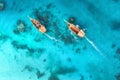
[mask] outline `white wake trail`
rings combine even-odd
[[[55,39],[57,38],[52,37],[49,35],[45,33],[43,34],[48,37],[48,38],[57,42],[60,42],[60,40]]]
[[[76,42],[78,42],[78,38],[77,38],[75,34],[74,36],[74,34],[71,30],[71,34],[74,38]]]
[[[85,38],[94,48],[99,54],[100,52],[100,55],[104,56],[105,58],[105,56],[97,47],[90,39],[85,36]]]

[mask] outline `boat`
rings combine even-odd
[[[82,38],[85,37],[85,32],[76,25],[73,24],[68,22],[69,21],[64,20],[68,26],[68,27],[71,31],[77,35]]]
[[[44,25],[42,25],[39,21],[28,16],[31,21],[33,24],[40,32],[45,33],[46,33],[46,29]]]

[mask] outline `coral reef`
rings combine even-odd
[[[46,62],[46,59],[43,59],[43,62]]]
[[[28,48],[30,47],[27,48],[28,52],[26,53],[26,57],[27,56],[35,58],[39,58],[41,55],[42,54],[44,53],[45,49],[41,48]]]
[[[83,50],[86,50],[87,48],[86,44],[83,48]]]
[[[19,49],[27,49],[29,47],[25,44],[20,44],[20,43],[16,41],[12,41],[11,44],[12,44],[14,48]]]
[[[25,25],[22,23],[20,23],[17,27],[19,31],[24,32],[25,30]]]
[[[20,34],[22,32],[29,32],[29,34],[32,29],[32,27],[28,27],[25,22],[26,21],[21,20],[17,20],[15,28],[13,31],[15,34]],[[17,26],[17,27],[16,28],[16,26]]]
[[[119,31],[120,29],[120,21],[114,20],[112,21],[111,22],[111,29]]]
[[[40,42],[41,40],[41,38],[37,36],[37,37],[34,38],[35,43],[36,42]]]
[[[69,56],[67,59],[68,62],[71,62],[71,58]]]
[[[26,65],[23,69],[22,72],[26,70],[29,70],[27,71],[32,72],[34,68],[29,66],[30,65]]]
[[[120,48],[117,48],[116,53],[119,54],[120,54]]]
[[[20,34],[19,30],[18,29],[14,29],[13,32],[16,34]]]
[[[84,80],[84,76],[82,75],[80,75],[80,80]]]
[[[6,41],[8,38],[8,36],[1,33],[0,34],[0,40]]]
[[[24,21],[22,20],[18,20],[17,23],[17,27],[18,31],[23,32],[25,31],[26,27],[26,25]]]
[[[27,44],[22,44],[17,41],[12,41],[11,44],[12,44],[14,48],[18,50],[19,49],[24,49],[22,50],[26,49],[28,52],[27,51],[26,56],[34,57],[39,58],[40,57],[42,53],[44,53],[45,50],[42,48],[31,48],[26,45]]]
[[[29,52],[30,53],[34,53],[36,51],[32,48],[27,48]]]
[[[71,23],[74,23],[75,21],[75,17],[70,17],[68,21]]]
[[[38,69],[36,73],[38,79],[41,77],[45,75],[45,73],[41,73]]]
[[[52,4],[54,3],[48,3],[46,7],[48,9],[54,8],[56,6]]]
[[[45,50],[42,48],[35,48],[37,49],[27,47],[28,51],[31,53],[37,52],[38,53],[43,53]]]
[[[77,48],[75,52],[76,53],[78,53],[79,55],[80,51],[80,48]]]
[[[62,34],[60,31],[60,26],[62,25],[59,25],[59,21],[60,22],[57,16],[55,15],[54,15],[53,11],[55,7],[56,6],[52,4],[54,3],[49,3],[45,8],[45,10],[43,7],[37,8],[39,9],[34,9],[33,11],[33,15],[35,15],[36,19],[40,21],[42,25],[43,24],[47,29],[47,33],[52,32],[55,36],[56,37],[57,37]],[[52,12],[51,10],[52,8]],[[54,29],[53,30],[53,28],[54,28]]]
[[[36,8],[33,12],[36,17],[41,23],[42,24],[47,27],[50,26],[51,23],[50,22],[51,18],[50,20],[51,16],[53,16],[53,14],[49,11],[45,10],[47,11],[41,11],[37,9]]]
[[[56,72],[58,74],[62,74],[63,75],[68,73],[72,73],[77,71],[76,68],[72,67],[68,68],[69,67],[64,67],[60,66]]]
[[[5,2],[1,1],[3,2],[0,1],[0,10],[4,10],[5,8]]]
[[[116,44],[112,44],[112,46],[110,47],[115,48],[116,46]]]
[[[52,73],[48,79],[49,80],[58,80],[60,79],[56,76],[58,75],[53,74]]]
[[[120,50],[119,46],[116,50],[115,54],[116,52],[116,54],[113,55],[115,56],[112,56],[120,61]]]
[[[75,43],[75,42],[72,37],[72,36],[65,35],[67,36],[63,35],[62,34],[61,39],[65,42],[63,43],[68,44]]]
[[[93,2],[86,0],[80,0],[81,3],[83,3],[90,13],[94,15],[95,16],[101,13],[99,8],[97,8],[95,4]]]
[[[120,73],[117,73],[119,74],[115,75],[116,80],[120,80]]]
[[[112,1],[117,3],[120,2],[120,0],[112,0]]]

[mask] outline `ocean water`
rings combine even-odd
[[[0,0],[0,80],[120,80],[120,0]],[[70,21],[71,17],[75,21],[71,22],[76,25],[85,30],[86,38],[81,38],[76,35],[71,33],[63,19]],[[28,16],[29,16],[38,20],[46,27],[47,31],[45,35],[38,31],[29,20]]]

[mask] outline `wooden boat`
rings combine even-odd
[[[72,32],[76,34],[80,37],[83,38],[85,35],[85,33],[82,29],[78,28],[79,27],[73,24],[68,22],[69,21],[64,20],[67,24],[69,28]]]
[[[46,30],[45,26],[40,23],[39,21],[32,18],[28,16],[31,21],[33,24],[40,32],[45,33],[46,31]]]

